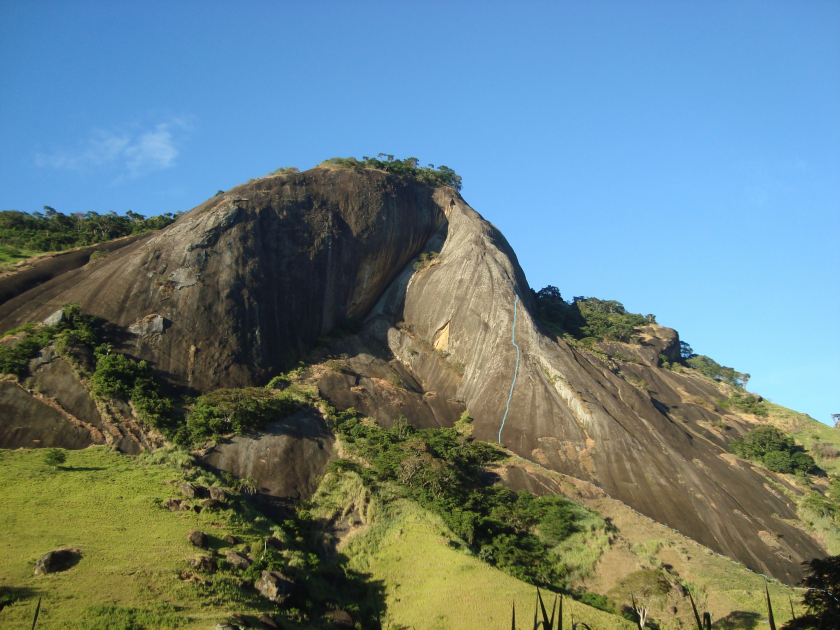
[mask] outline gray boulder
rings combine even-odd
[[[37,560],[34,571],[34,575],[43,575],[63,571],[68,569],[78,562],[81,555],[78,549],[70,548],[62,548],[46,553]]]
[[[208,544],[208,538],[206,534],[198,530],[194,530],[189,532],[188,537],[188,541],[193,545],[199,548],[206,548]]]
[[[178,511],[182,510],[182,506],[184,503],[181,499],[169,498],[163,503],[163,507],[164,507],[172,511]]]
[[[252,562],[251,560],[236,552],[232,550],[227,550],[226,555],[227,559],[232,565],[241,570],[247,570],[251,566]]]
[[[64,321],[65,317],[64,309],[58,309],[42,321],[45,326],[56,326]]]
[[[209,556],[204,555],[188,560],[188,563],[194,568],[209,573],[213,573],[218,569],[218,565],[216,559]]]
[[[255,584],[255,586],[262,596],[275,603],[281,604],[287,599],[294,585],[294,581],[280,572],[276,571],[262,571],[260,579]]]
[[[216,487],[212,487],[207,488],[211,499],[214,499],[218,501],[223,501],[226,499],[226,495],[223,489]]]

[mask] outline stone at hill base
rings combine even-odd
[[[284,626],[282,624],[269,614],[263,613],[258,617],[258,621],[263,624],[267,628],[273,630],[284,630]]]
[[[234,566],[239,569],[243,570],[247,570],[251,566],[252,562],[247,558],[232,550],[227,550],[226,553],[227,560]]]
[[[276,571],[262,571],[261,577],[255,584],[255,588],[265,597],[271,601],[279,604],[286,600],[294,584],[294,582],[280,572]]]
[[[220,501],[224,501],[226,497],[225,491],[220,488],[216,487],[210,487],[206,489],[210,492],[209,493],[211,499]]]
[[[202,500],[201,505],[206,508],[217,508],[222,505],[221,501],[212,498],[210,499],[206,499]]]
[[[183,495],[189,498],[199,498],[205,495],[205,490],[202,486],[198,486],[188,482],[184,482],[179,485],[179,489]]]
[[[208,538],[206,534],[198,530],[194,530],[189,532],[188,537],[188,541],[193,545],[200,548],[206,548],[208,543]]]
[[[35,564],[34,575],[42,575],[67,570],[78,560],[81,554],[78,549],[70,548],[61,548],[47,553],[40,557]]]
[[[183,509],[183,502],[179,499],[170,498],[163,503],[163,507],[164,507],[172,511],[179,511]]]
[[[346,611],[338,610],[331,613],[330,616],[332,623],[332,627],[338,629],[351,629],[354,627],[352,617]]]
[[[204,571],[208,573],[214,573],[218,567],[216,559],[209,556],[202,555],[196,558],[190,559],[188,562],[193,568]]]

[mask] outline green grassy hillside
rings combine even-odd
[[[68,452],[68,462],[56,470],[43,464],[43,450],[0,451],[0,486],[3,490],[3,507],[0,511],[0,529],[3,533],[0,549],[0,588],[6,589],[6,596],[21,598],[0,611],[0,628],[30,628],[37,599],[43,597],[38,630],[73,628],[92,630],[102,628],[208,628],[231,612],[258,614],[261,606],[210,600],[177,574],[189,568],[185,561],[201,553],[186,540],[189,530],[199,529],[211,535],[216,548],[228,546],[223,539],[229,533],[247,540],[259,540],[268,530],[231,510],[172,512],[162,507],[162,502],[179,493],[166,483],[182,478],[177,469],[138,458],[119,455],[100,447]],[[42,576],[33,576],[34,563],[43,554],[64,545],[81,549],[82,559],[68,571]]]

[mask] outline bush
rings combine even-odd
[[[102,398],[115,398],[125,401],[130,401],[141,419],[157,429],[168,430],[174,429],[174,413],[172,401],[164,395],[162,388],[153,371],[146,361],[137,361],[125,355],[117,353],[108,353],[108,348],[99,348],[97,354],[96,369],[91,379],[91,391]]]
[[[840,454],[840,449],[834,444],[826,442],[814,441],[810,450],[823,459],[836,459]]]
[[[22,376],[27,371],[29,362],[39,351],[55,342],[60,353],[71,345],[80,344],[93,348],[97,342],[98,336],[95,326],[96,317],[84,315],[77,304],[65,304],[63,308],[64,312],[64,320],[55,326],[47,326],[31,323],[25,324],[0,336],[24,333],[24,338],[11,346],[0,346],[0,373]]]
[[[272,421],[285,417],[298,408],[299,402],[283,392],[278,393],[267,388],[243,388],[241,389],[220,389],[201,396],[196,401],[187,417],[186,427],[190,440],[195,442],[230,434],[240,435],[247,430],[262,427]]]
[[[734,441],[729,445],[732,452],[737,455],[744,458],[763,462],[766,467],[776,472],[788,473],[799,471],[806,473],[817,467],[812,457],[803,451],[801,447],[797,446],[792,438],[774,426],[762,426],[748,432],[743,439]]]
[[[773,451],[768,453],[764,456],[763,461],[766,467],[774,472],[789,473],[793,471],[793,463],[789,453],[781,451]]]
[[[601,300],[597,298],[575,297],[571,303],[564,300],[556,287],[550,285],[533,294],[537,304],[537,318],[556,334],[584,341],[591,339],[591,343],[601,340],[617,341],[631,344],[636,327],[646,325],[656,320],[651,316],[629,313],[621,303],[613,300]]]
[[[43,458],[44,463],[49,466],[53,466],[55,468],[65,463],[67,459],[67,454],[64,449],[56,448],[50,448],[45,450]]]
[[[733,408],[743,412],[750,413],[759,416],[764,417],[768,416],[768,411],[766,406],[763,401],[759,401],[755,396],[747,394],[742,394],[736,391],[730,398],[724,401],[718,401],[719,406],[725,409]]]
[[[398,482],[406,495],[442,517],[449,528],[484,559],[518,578],[533,584],[558,584],[562,579],[559,556],[553,555],[552,549],[578,530],[578,523],[592,516],[586,509],[558,495],[538,497],[524,491],[516,493],[499,486],[486,486],[482,477],[485,464],[506,458],[505,454],[492,445],[470,439],[471,419],[466,411],[453,429],[415,429],[403,421],[396,421],[390,430],[361,422],[353,410],[334,415],[334,429],[350,453],[368,461],[370,468],[360,467],[353,462],[331,464],[331,470],[352,469],[369,485],[385,481]]]
[[[362,161],[352,157],[346,158],[332,158],[322,163],[323,165],[340,168],[359,170],[363,168],[371,168],[381,170],[401,176],[408,177],[432,186],[449,186],[461,191],[462,183],[462,178],[447,166],[441,166],[436,169],[431,164],[424,167],[418,166],[419,162],[417,158],[394,159],[394,156],[380,153],[377,159],[363,156]]]
[[[750,374],[739,373],[732,368],[728,367],[722,366],[708,356],[702,355],[695,355],[685,361],[687,366],[697,370],[702,374],[717,381],[728,383],[737,387],[743,387],[750,378]]]

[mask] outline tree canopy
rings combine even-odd
[[[401,159],[395,159],[393,155],[381,153],[375,158],[364,156],[359,160],[353,157],[343,158],[331,158],[321,164],[335,167],[354,169],[371,168],[381,170],[398,175],[409,177],[433,186],[447,185],[461,191],[462,183],[462,178],[452,169],[446,166],[440,166],[436,168],[431,164],[424,166],[419,166],[419,159],[412,157]]]
[[[96,212],[76,213],[68,216],[46,205],[43,212],[26,213],[15,210],[0,211],[0,246],[13,251],[17,248],[38,252],[59,251],[71,248],[90,245],[134,234],[157,230],[174,222],[182,213],[165,213],[161,215],[147,218],[143,215],[129,210],[124,216],[113,212],[102,214]]]

